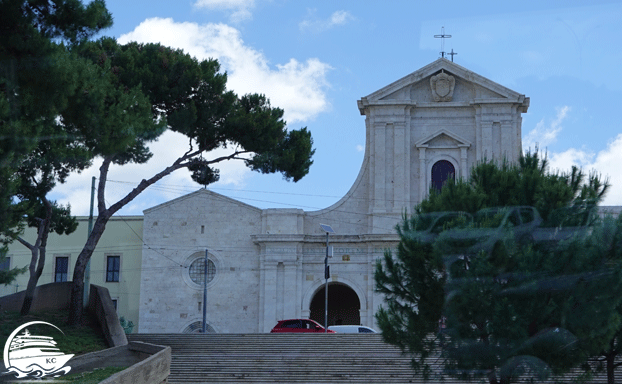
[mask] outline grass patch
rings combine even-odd
[[[99,368],[94,370],[90,372],[85,372],[77,374],[69,374],[65,376],[62,376],[62,380],[77,384],[96,384],[116,373],[122,371],[128,367],[107,367],[105,368]]]
[[[0,313],[0,347],[3,348],[10,334],[17,328],[26,323],[33,321],[42,321],[53,324],[60,329],[62,333],[55,329],[46,325],[38,324],[26,327],[32,335],[51,336],[57,342],[57,346],[63,353],[79,355],[108,348],[104,336],[96,322],[86,313],[83,314],[84,321],[82,325],[76,326],[70,326],[66,324],[68,313],[65,311],[54,311],[31,314],[23,317],[17,312],[4,311]]]

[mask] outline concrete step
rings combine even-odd
[[[421,374],[414,375],[409,355],[404,355],[397,347],[384,343],[381,335],[330,334],[132,334],[128,339],[172,347],[170,384],[213,383],[285,383],[308,384],[335,383],[360,384],[427,383],[440,381],[440,375],[443,370],[442,361],[435,355],[427,360],[432,368],[432,377],[426,382]],[[591,379],[590,383],[606,383],[606,376],[602,373]],[[465,382],[443,374],[442,380],[448,384]],[[569,382],[581,372],[577,370],[560,381]],[[554,383],[557,378],[544,383]]]

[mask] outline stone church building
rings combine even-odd
[[[324,324],[324,264],[326,234],[319,227],[320,223],[330,224],[336,233],[330,235],[330,243],[334,248],[334,256],[329,259],[331,275],[329,281],[329,323],[360,324],[376,327],[374,315],[384,298],[374,292],[374,264],[387,248],[394,248],[398,240],[394,228],[405,208],[409,210],[424,198],[431,188],[438,188],[449,178],[467,177],[472,166],[481,159],[516,160],[521,152],[521,114],[528,111],[529,98],[442,58],[357,101],[359,110],[365,118],[366,150],[360,173],[348,193],[334,205],[319,211],[305,211],[301,209],[260,209],[204,189],[154,207],[144,211],[142,260],[139,305],[139,332],[191,332],[199,328],[202,320],[204,265],[205,249],[208,253],[207,321],[212,332],[269,332],[278,320],[290,318],[312,318]]]

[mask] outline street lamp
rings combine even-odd
[[[205,251],[204,280],[203,304],[203,310],[202,329],[202,333],[205,334],[206,332],[206,314],[207,300],[208,266],[208,250],[206,247]]]
[[[330,274],[328,263],[328,258],[333,256],[332,248],[329,245],[329,233],[335,233],[331,226],[320,223],[320,227],[326,234],[326,245],[325,268],[325,333],[327,333],[328,325],[328,281]]]

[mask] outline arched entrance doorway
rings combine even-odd
[[[338,283],[329,283],[328,292],[328,325],[360,325],[360,302],[358,297],[354,290],[344,284]],[[325,320],[325,286],[323,285],[315,294],[312,299],[310,305],[310,318],[323,325]]]
[[[446,160],[441,160],[437,162],[432,166],[431,176],[432,188],[439,193],[442,187],[448,179],[455,179],[455,169],[452,163]]]

